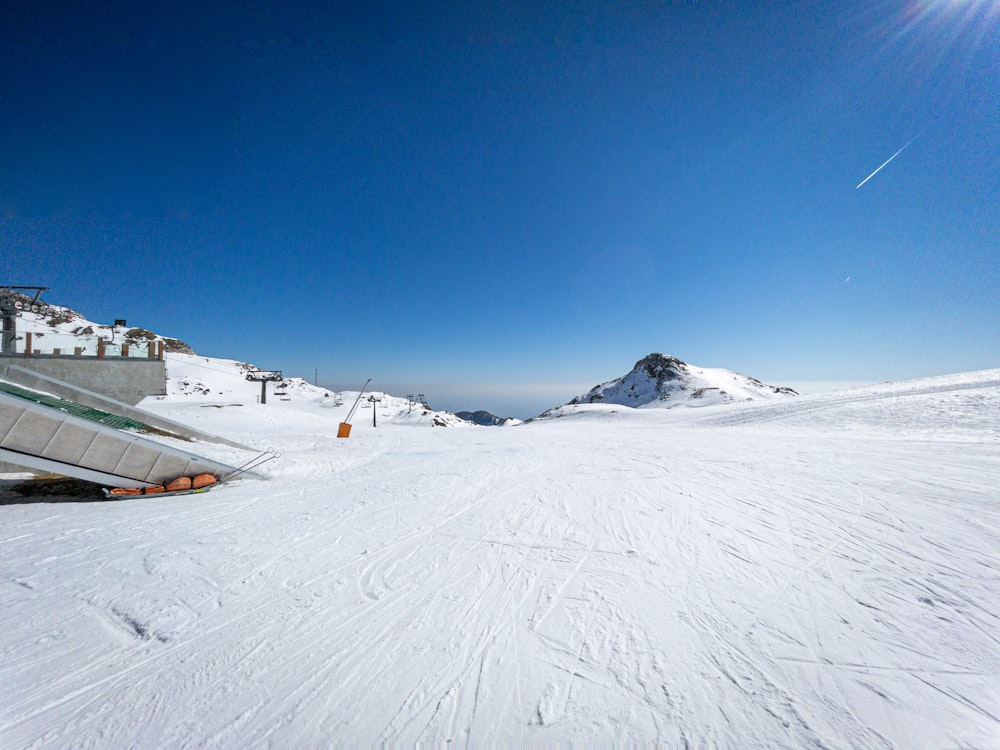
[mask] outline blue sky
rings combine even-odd
[[[1000,367],[1000,3],[984,0],[741,2],[643,2],[484,3],[159,3],[5,3],[0,16],[0,283],[48,285],[48,299],[105,322],[116,318],[185,340],[204,355],[240,359],[336,387],[372,383],[393,393],[424,392],[434,407],[529,416],[627,371],[649,352],[662,351],[701,366],[730,368],[775,384],[877,381]],[[858,184],[914,137],[914,142],[861,188]]]

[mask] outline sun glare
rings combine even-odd
[[[1000,16],[1000,0],[914,0],[908,5],[909,22],[921,25],[925,23],[943,26],[933,31],[967,42],[971,41],[977,47],[984,37],[997,28],[997,21]]]
[[[881,37],[880,54],[897,66],[904,66],[916,77],[931,76],[934,69],[953,68],[956,74],[962,75],[973,66],[983,64],[981,57],[984,50],[994,50],[993,58],[999,58],[995,51],[1000,49],[1000,0],[910,0],[901,9],[891,14],[892,20],[873,31]],[[986,63],[992,67],[1000,64],[1000,59]]]

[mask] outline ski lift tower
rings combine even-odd
[[[34,286],[14,286],[0,285],[0,316],[2,316],[2,345],[0,349],[3,353],[14,354],[16,346],[16,318],[20,315],[19,310],[24,309],[39,312],[40,307],[48,307],[39,301],[41,294],[49,289],[48,287]],[[34,296],[30,302],[24,303],[16,295],[21,292],[21,297],[28,297],[24,292],[35,291]]]
[[[382,395],[372,394],[368,397],[368,401],[373,404],[373,427],[377,427],[377,417],[376,413],[378,404],[382,401]]]
[[[266,386],[267,382],[275,382],[283,380],[282,371],[252,370],[246,373],[246,381],[261,382],[261,389],[260,404],[266,404]]]

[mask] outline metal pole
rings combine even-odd
[[[365,383],[358,395],[357,399],[349,412],[346,419],[345,418],[345,423],[349,423],[355,412],[361,400],[362,396],[368,385],[371,381],[370,377]]]
[[[15,308],[8,308],[5,304],[0,310],[2,310],[2,321],[3,325],[2,342],[2,349],[3,353],[12,354],[16,352],[16,320],[17,312]]]

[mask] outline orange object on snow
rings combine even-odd
[[[165,485],[167,491],[175,491],[191,489],[192,487],[192,482],[191,477],[180,477],[170,482]]]
[[[219,479],[211,473],[202,473],[193,477],[183,476],[163,485],[155,485],[144,488],[114,488],[106,492],[108,496],[120,496],[145,495],[196,490],[218,483]]]
[[[214,475],[205,473],[193,477],[191,486],[193,489],[197,489],[214,484],[218,481]]]

